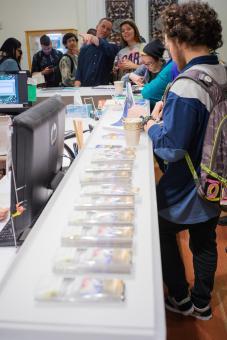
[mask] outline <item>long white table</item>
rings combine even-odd
[[[146,135],[142,134],[135,163],[135,173],[132,184],[140,188],[139,199],[136,203],[135,235],[134,250],[134,272],[132,276],[125,277],[126,287],[126,301],[119,305],[107,304],[93,305],[45,303],[39,303],[34,300],[34,292],[40,277],[51,272],[53,256],[60,243],[60,236],[69,214],[72,209],[75,198],[79,196],[80,187],[79,176],[92,157],[94,150],[90,148],[98,144],[107,144],[109,140],[103,139],[103,135],[109,132],[103,127],[119,119],[120,112],[113,111],[106,114],[87,141],[86,147],[75,161],[62,181],[22,246],[13,264],[5,276],[0,286],[0,338],[10,340],[24,340],[28,339],[39,340],[71,340],[75,339],[84,340],[149,340],[165,340],[166,332],[159,243],[156,198],[152,146]],[[124,138],[110,143],[124,145]]]
[[[96,106],[97,106],[99,100],[102,99],[111,99],[114,94],[114,90],[113,86],[103,85],[105,86],[95,87],[83,87],[75,88],[77,87],[67,88],[53,88],[37,89],[37,101],[39,102],[47,98],[56,94],[57,94],[61,95],[62,99],[66,105],[69,104],[78,104],[79,100],[81,100],[81,98],[84,103],[84,98],[87,98],[92,97],[94,101]]]

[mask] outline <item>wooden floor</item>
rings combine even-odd
[[[224,251],[227,246],[227,226],[225,227],[217,226],[218,261],[218,266],[216,274],[215,286],[213,293],[212,304],[213,317],[211,320],[207,321],[198,320],[188,316],[187,317],[175,314],[176,313],[166,312],[167,320],[167,340],[227,340],[227,253]],[[188,281],[192,286],[193,280],[193,274],[192,259],[190,251],[188,248],[188,233],[185,231],[180,234],[180,244],[182,248],[183,258],[187,268],[186,272]]]
[[[227,253],[224,251],[227,246],[227,226],[217,226],[217,233],[218,257],[218,263],[215,282],[211,306],[212,306],[213,318],[208,321],[199,320],[188,316],[187,317],[166,311],[167,327],[167,340],[227,340]],[[188,246],[188,235],[187,231],[182,231],[179,236],[179,242],[182,249],[182,256],[185,263],[187,279],[190,285],[193,286],[193,275],[192,256]],[[156,162],[154,167],[156,182],[158,182],[162,174]],[[226,216],[226,213],[222,214]]]

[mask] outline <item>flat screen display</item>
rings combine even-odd
[[[23,112],[28,106],[29,108],[28,97],[27,75],[26,71],[22,71],[18,72],[0,72],[0,113],[14,114]]]
[[[17,104],[19,103],[18,88],[18,75],[16,74],[0,74],[0,104]]]

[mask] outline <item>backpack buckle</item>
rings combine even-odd
[[[208,75],[203,74],[199,74],[199,80],[206,84],[206,85],[211,86],[212,82],[212,78]]]

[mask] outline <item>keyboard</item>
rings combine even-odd
[[[0,247],[11,246],[15,246],[15,244],[13,235],[12,224],[10,219],[3,228],[0,233]],[[21,238],[16,237],[17,241],[17,245],[21,245],[23,241],[23,240],[19,239]]]

